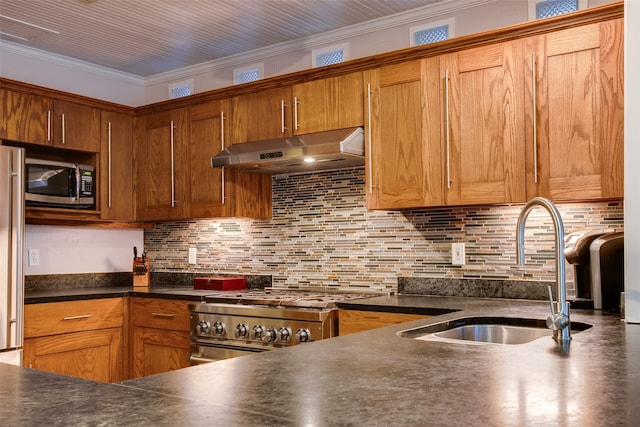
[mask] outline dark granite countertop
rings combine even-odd
[[[25,304],[30,304],[67,301],[117,297],[138,296],[157,298],[163,298],[178,299],[194,301],[202,301],[206,295],[211,294],[211,291],[205,290],[193,289],[193,287],[178,287],[164,286],[152,287],[147,289],[135,288],[131,286],[126,287],[99,287],[67,289],[49,289],[26,292],[25,299]]]
[[[329,426],[344,425],[517,426],[544,425],[587,426],[636,425],[640,417],[640,325],[626,324],[616,316],[592,310],[572,310],[572,320],[592,324],[592,328],[576,334],[567,349],[562,349],[549,337],[518,345],[478,345],[420,341],[397,336],[398,331],[467,316],[507,316],[545,319],[549,303],[536,301],[399,295],[378,297],[358,301],[360,307],[405,307],[459,310],[438,316],[374,330],[179,370],[114,384],[102,384],[29,369],[0,364],[0,418],[9,425],[112,425],[116,426],[177,425],[228,425]]]

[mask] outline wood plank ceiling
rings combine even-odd
[[[296,40],[441,2],[447,0],[29,0],[0,0],[0,39],[144,77]]]

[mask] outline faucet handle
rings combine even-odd
[[[555,305],[553,298],[551,286],[548,286],[548,290],[551,310],[551,314],[546,320],[546,324],[548,328],[555,331],[563,329],[569,325],[570,321],[569,317],[561,312],[559,313],[556,312]]]
[[[548,292],[550,304],[551,312],[552,316],[555,316],[556,313],[555,308],[554,301],[552,293],[552,289],[551,285],[548,285]]]

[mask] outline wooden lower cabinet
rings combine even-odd
[[[115,382],[123,380],[123,336],[124,302],[123,298],[102,299],[25,305],[25,336],[23,362],[25,366],[57,373],[103,382]]]
[[[131,356],[133,378],[138,378],[144,376],[165,372],[190,366],[188,361],[189,349],[189,332],[165,330],[161,329],[136,326],[137,327],[133,327],[132,340],[133,350]]]
[[[24,352],[24,365],[30,367],[47,371],[108,383],[116,382],[122,380],[122,328],[110,328],[93,331],[79,332],[25,339]]]
[[[188,360],[190,349],[190,325],[188,301],[151,298],[130,297],[130,325],[129,378],[136,378],[191,366]]]
[[[415,320],[428,318],[428,315],[403,313],[397,313],[374,311],[346,310],[339,310],[339,334],[340,336],[369,330]]]

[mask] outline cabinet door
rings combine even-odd
[[[525,201],[524,110],[523,82],[524,62],[517,60],[515,43],[501,43],[493,45],[460,51],[443,57],[441,74],[445,79],[445,90],[448,94],[448,110],[444,113],[449,125],[448,141],[445,135],[445,157],[449,159],[445,167],[445,200],[448,205],[463,205],[520,202]]]
[[[133,175],[133,116],[120,113],[103,111],[101,115],[102,135],[99,176],[100,192],[100,215],[102,219],[115,220],[134,220]]]
[[[38,96],[2,89],[0,92],[0,108],[2,109],[0,125],[0,138],[5,139],[43,145],[53,145],[53,136],[51,132],[52,119],[51,100]]]
[[[221,168],[212,168],[210,162],[211,156],[224,149],[229,143],[228,121],[229,109],[229,100],[213,101],[191,107],[188,110],[189,148],[190,152],[190,171],[191,217],[211,217],[226,216],[231,214],[231,205],[229,201],[229,189],[228,178],[229,172]]]
[[[100,110],[77,103],[56,100],[54,104],[53,138],[55,147],[91,152],[99,152],[101,136],[100,129]]]
[[[392,325],[431,317],[427,315],[404,313],[396,313],[373,311],[347,310],[340,309],[339,312],[339,334],[340,336],[369,330]]]
[[[123,355],[122,338],[122,328],[111,328],[99,330],[79,332],[24,339],[24,366],[86,379],[110,383],[122,380]]]
[[[535,54],[536,74],[535,90],[537,101],[536,142],[532,141],[533,132],[528,132],[528,145],[527,189],[529,197],[544,196],[556,201],[611,198],[623,197],[623,145],[624,141],[623,122],[624,93],[623,78],[623,19],[618,19],[555,32],[534,39],[532,50]],[[534,155],[533,146],[537,149]]]
[[[370,93],[366,94],[371,126],[367,128],[368,151],[367,166],[367,208],[372,209],[393,209],[440,205],[442,201],[441,176],[442,165],[440,131],[441,115],[441,104],[438,75],[439,70],[437,57],[423,60],[387,66],[368,72],[366,79],[370,87]]]
[[[138,378],[144,376],[165,372],[190,366],[188,359],[190,351],[190,343],[189,332],[176,331],[136,326],[137,327],[133,327],[132,340],[132,378]]]
[[[360,126],[364,126],[363,87],[363,76],[361,72],[344,75],[330,78],[315,80],[293,86],[293,99],[292,103],[294,110],[293,125],[295,134],[302,134]]]
[[[173,111],[163,112],[143,116],[136,119],[136,146],[134,162],[137,186],[136,190],[137,220],[164,220],[185,218],[189,212],[187,204],[189,197],[186,181],[188,173],[186,147],[184,135],[185,131],[185,114],[183,109],[178,109]]]
[[[292,116],[293,106],[291,100],[291,87],[265,90],[232,98],[232,143],[241,143],[267,139],[273,139],[292,135]]]

